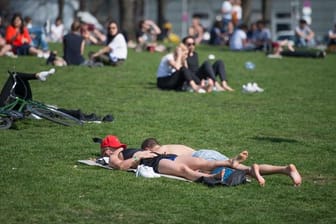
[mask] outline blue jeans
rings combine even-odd
[[[31,28],[30,27],[29,32],[32,37],[32,46],[36,48],[40,48],[39,47],[44,51],[48,51],[49,47],[48,48],[48,44],[46,40],[45,34],[42,27],[39,27],[35,26]]]

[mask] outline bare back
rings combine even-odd
[[[186,155],[191,156],[192,154],[195,150],[189,147],[184,145],[174,144],[170,144],[168,145],[161,145],[163,146],[153,148],[152,152],[156,152],[160,154],[175,154],[179,156],[184,155]]]

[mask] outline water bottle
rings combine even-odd
[[[248,60],[245,64],[245,68],[249,70],[251,70],[255,69],[255,64],[253,62],[249,61]]]

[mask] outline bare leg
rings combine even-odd
[[[260,168],[258,164],[254,164],[251,166],[251,170],[250,175],[256,179],[259,183],[259,185],[263,187],[264,185],[265,187],[265,182],[266,182],[264,178],[261,176],[260,172]]]
[[[297,170],[295,166],[296,165],[291,164],[287,166],[276,166],[265,164],[260,164],[259,166],[260,172],[262,175],[279,174],[284,174],[289,176],[292,180],[294,184],[294,186],[298,186],[301,184],[302,180],[301,176]]]
[[[225,90],[216,80],[215,84],[216,90],[219,91],[225,91]]]
[[[239,166],[240,162],[244,160],[244,158],[248,158],[246,156],[247,151],[244,151],[244,152],[237,156],[232,159],[221,161],[209,161],[202,158],[191,157],[189,156],[184,156],[184,155],[176,157],[175,161],[180,164],[184,164],[193,170],[211,171],[218,167],[227,167],[236,168]]]
[[[234,91],[234,89],[233,89],[229,86],[225,80],[223,81],[222,82],[222,86],[225,90],[230,91]]]
[[[191,169],[187,166],[181,163],[174,161],[173,161],[166,159],[162,159],[159,163],[159,167],[158,169],[160,173],[165,174],[178,176],[186,178],[186,179],[194,181],[198,179],[203,176],[204,177],[214,177],[214,175],[211,175],[193,170]]]
[[[297,170],[295,166],[296,165],[291,164],[287,166],[276,166],[265,164],[259,164],[261,165],[254,164],[251,168],[250,174],[257,179],[262,186],[263,178],[260,176],[263,175],[280,174],[284,174],[288,176],[293,180],[294,186],[300,186],[302,182],[302,180],[301,176]]]

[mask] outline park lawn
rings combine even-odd
[[[110,67],[92,68],[72,66],[61,68],[45,82],[31,82],[35,100],[70,109],[80,109],[86,113],[113,114],[115,121],[111,123],[87,124],[81,127],[65,127],[43,120],[26,119],[17,122],[12,129],[0,131],[0,223],[196,223],[336,223],[333,209],[335,204],[336,108],[335,102],[336,88],[335,64],[336,55],[329,55],[324,59],[295,58],[269,59],[261,52],[233,53],[219,47],[200,46],[198,51],[202,61],[211,53],[225,61],[230,85],[237,91],[203,94],[157,90],[155,75],[158,63],[164,54],[129,51],[129,58],[123,66],[115,68]],[[151,179],[137,178],[131,173],[107,170],[78,164],[77,160],[98,157],[99,145],[92,142],[92,137],[103,137],[108,134],[114,134],[131,147],[138,147],[146,137],[156,137],[162,144],[175,143],[185,144],[195,148],[216,149],[231,157],[244,149],[249,150],[249,158],[246,164],[265,163],[280,165],[294,163],[302,174],[303,182],[301,187],[295,188],[288,177],[279,175],[266,177],[266,187],[259,187],[257,181],[237,187],[210,187],[165,178]],[[17,59],[2,57],[0,61],[0,84],[4,83],[7,77],[7,70],[34,72],[50,68],[44,60],[33,57],[21,57]],[[241,85],[255,81],[266,91],[258,94],[244,94],[241,90]],[[257,67],[253,70],[245,70],[245,61],[252,61]],[[61,45],[51,45],[55,49],[61,51]],[[89,45],[87,52],[98,48]]]

